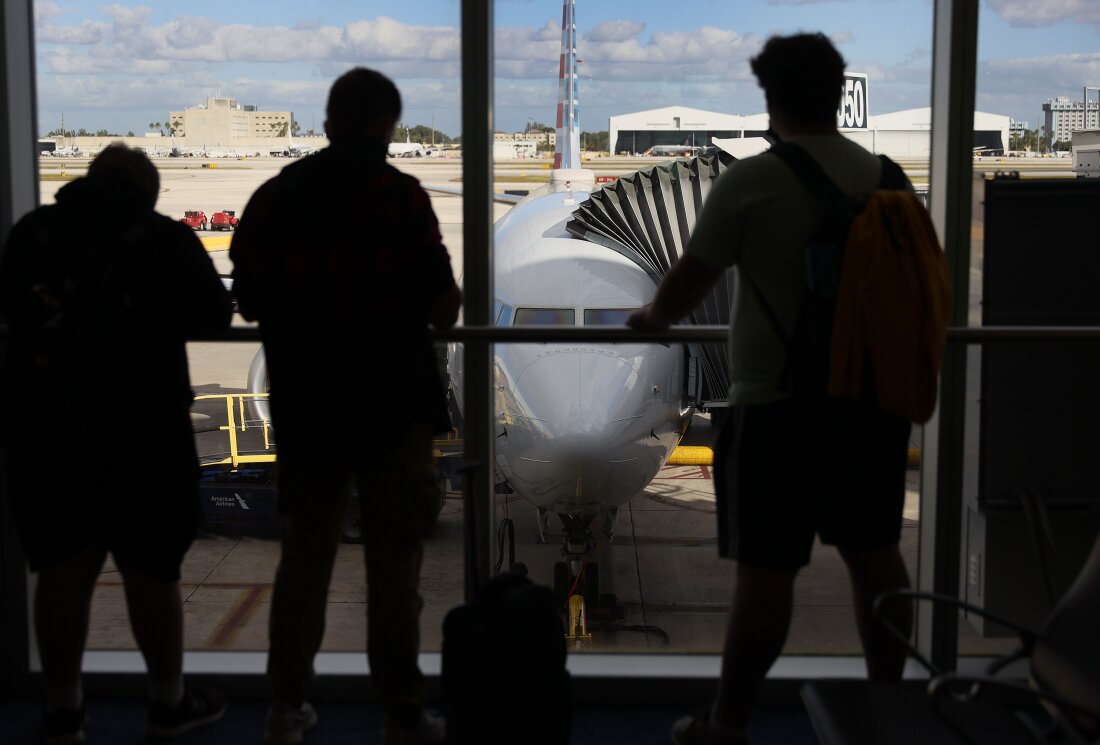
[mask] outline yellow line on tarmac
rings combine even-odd
[[[208,235],[200,238],[205,250],[209,252],[229,250],[232,235]]]

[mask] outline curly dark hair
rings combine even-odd
[[[844,82],[845,61],[827,37],[820,33],[785,36],[774,36],[768,39],[760,53],[751,59],[751,68],[764,92],[768,102],[798,123],[822,125],[834,122]]]

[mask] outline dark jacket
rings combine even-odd
[[[289,166],[255,193],[245,210],[232,244],[234,289],[242,314],[259,322],[267,359],[276,439],[280,453],[382,449],[397,430],[414,421],[429,424],[437,433],[449,427],[444,390],[431,341],[426,312],[455,284],[449,261],[428,196],[413,177],[402,174],[385,161],[385,144],[366,141],[341,142]]]
[[[3,393],[8,434],[41,428],[84,450],[115,448],[121,457],[127,445],[113,441],[116,434],[133,433],[131,444],[151,447],[160,433],[171,434],[175,443],[191,437],[189,410],[192,399],[185,345],[187,339],[220,332],[228,326],[233,311],[230,298],[200,242],[189,228],[155,212],[148,204],[148,198],[129,184],[83,177],[59,190],[56,204],[37,208],[13,227],[0,263],[0,315],[10,328],[3,370]]]

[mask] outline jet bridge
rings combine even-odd
[[[720,151],[712,151],[700,156],[665,162],[623,177],[593,192],[573,213],[566,227],[569,233],[579,238],[608,247],[633,261],[658,283],[672,264],[682,256],[699,213],[716,180],[736,158]],[[698,365],[701,375],[699,388],[689,385],[689,391],[698,391],[696,404],[713,403],[726,400],[731,377],[727,353],[721,344],[688,345],[693,359],[692,370]],[[734,272],[728,269],[711,292],[688,318],[692,325],[728,325],[734,285]]]

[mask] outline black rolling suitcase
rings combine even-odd
[[[572,719],[571,679],[567,670],[563,612],[551,588],[530,581],[525,565],[518,563],[492,577],[481,589],[472,603],[452,609],[443,620],[442,688],[447,701],[448,741],[453,745],[568,745]],[[467,510],[474,473],[471,466],[466,471]],[[469,532],[473,532],[473,519],[468,520]]]

